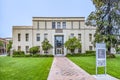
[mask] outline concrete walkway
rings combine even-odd
[[[0,56],[7,56],[7,54],[1,54]]]
[[[118,79],[107,74],[105,75],[93,75],[96,79],[97,80],[118,80]]]
[[[54,59],[50,72],[47,80],[97,80],[92,76],[90,75],[82,69],[76,65],[68,59],[65,57],[54,57]]]

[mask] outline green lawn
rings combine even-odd
[[[82,68],[86,71],[91,74],[96,74],[95,71],[95,56],[87,56],[85,57],[69,57],[70,61],[71,60],[76,64]],[[117,57],[112,59],[110,58],[107,59],[107,74],[109,74],[115,77],[120,79],[120,55],[117,55]],[[105,72],[103,72],[104,68],[100,68],[98,69],[100,74],[103,73]]]
[[[53,58],[47,58],[49,57],[45,58],[40,58],[42,57],[38,58],[16,58],[4,57],[0,57],[0,80],[47,80],[48,75],[50,70]]]

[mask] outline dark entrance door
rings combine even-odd
[[[58,54],[64,54],[64,36],[62,35],[55,35],[55,52],[56,56]]]

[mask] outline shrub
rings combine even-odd
[[[108,53],[107,58],[116,58],[115,54],[109,54]]]
[[[32,55],[30,54],[25,54],[25,57],[32,57]]]
[[[69,57],[73,57],[86,56],[95,56],[95,53],[88,54],[84,53],[71,54],[68,53],[66,56]]]
[[[44,54],[46,55],[40,55],[40,57],[55,57],[52,55],[48,55]]]
[[[38,54],[30,55],[32,54],[28,54],[24,56],[27,57],[55,57],[52,55],[50,55],[46,54],[48,55],[44,54]]]
[[[32,55],[32,57],[53,57],[53,55],[43,54],[34,54],[36,55]]]
[[[31,56],[33,57],[40,57],[40,54],[35,54],[33,55]]]
[[[13,51],[13,55],[24,55],[25,54],[24,51]]]
[[[86,51],[86,55],[87,54],[95,53],[97,51]]]
[[[31,54],[35,54],[39,52],[39,47],[37,46],[33,46],[35,47],[31,47],[29,51],[30,51]]]
[[[25,56],[25,55],[24,51],[13,51],[13,57],[21,57]]]
[[[73,57],[82,56],[95,56],[96,52],[95,54],[96,51],[86,51],[86,53],[81,53],[71,54],[69,53],[65,56],[69,57]]]
[[[117,53],[120,54],[120,47],[117,47],[116,50]]]

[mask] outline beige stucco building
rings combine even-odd
[[[75,51],[76,53],[80,52],[83,53],[88,50],[94,50],[94,47],[92,43],[93,41],[96,28],[95,27],[87,26],[85,24],[85,18],[83,17],[33,17],[32,23],[33,22],[32,26],[13,26],[13,48],[16,50],[21,50],[26,52],[26,55],[29,51],[29,48],[33,46],[39,46],[40,48],[40,53],[43,54],[44,54],[44,51],[42,49],[41,44],[44,39],[47,38],[52,45],[53,47],[50,51],[49,49],[49,54],[58,55],[58,54],[62,54],[67,55],[65,54],[69,52],[68,49],[67,51],[63,44],[65,43],[65,41],[69,39],[69,38],[74,36],[78,38],[82,44],[82,48],[80,49],[76,49]]]

